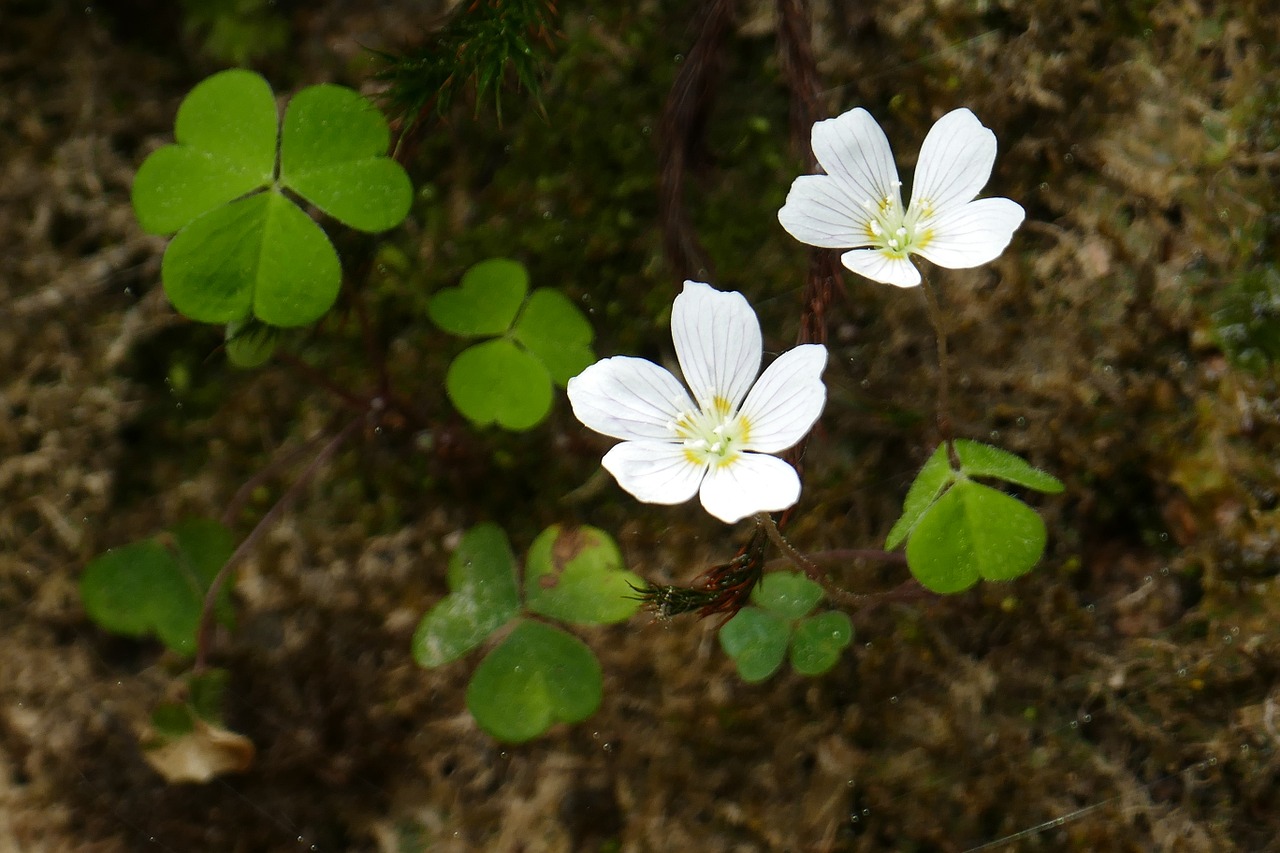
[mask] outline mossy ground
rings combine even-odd
[[[1280,835],[1280,590],[1280,420],[1275,373],[1261,345],[1238,367],[1213,323],[1225,300],[1275,274],[1280,56],[1268,3],[914,2],[879,7],[816,3],[817,52],[829,113],[866,105],[907,159],[938,114],[965,104],[996,132],[1002,148],[988,192],[1020,200],[1029,219],[1001,260],[976,271],[935,273],[951,326],[955,431],[1018,451],[1068,482],[1065,496],[1039,501],[1052,535],[1044,564],[1021,581],[854,613],[855,648],[828,676],[742,685],[717,645],[712,623],[647,620],[583,634],[603,661],[607,695],[597,717],[520,747],[501,747],[476,730],[462,704],[468,665],[423,672],[408,655],[418,617],[443,594],[448,537],[482,519],[502,522],[520,551],[546,523],[581,520],[615,532],[634,570],[658,581],[686,581],[737,549],[736,533],[695,512],[637,505],[609,485],[585,503],[560,500],[593,474],[600,449],[559,403],[549,424],[527,436],[477,435],[449,409],[440,378],[457,345],[424,321],[423,300],[486,256],[519,257],[537,285],[560,286],[589,310],[601,353],[668,354],[666,314],[677,284],[664,265],[655,186],[660,109],[694,33],[687,4],[650,2],[589,14],[566,7],[561,44],[546,84],[547,121],[508,100],[503,126],[462,104],[428,136],[412,169],[423,194],[410,222],[381,245],[339,236],[349,270],[369,269],[362,286],[396,386],[418,403],[425,426],[369,433],[335,460],[247,561],[236,588],[240,624],[216,655],[232,674],[227,721],[259,749],[251,771],[202,786],[167,786],[142,760],[135,735],[178,669],[156,646],[108,637],[85,620],[75,583],[88,558],[190,515],[218,515],[242,483],[331,422],[336,399],[283,368],[237,374],[216,351],[219,335],[175,318],[157,284],[164,241],[140,234],[127,201],[133,169],[168,136],[180,96],[218,66],[182,35],[181,15],[138,2],[51,5],[8,1],[0,30],[0,242],[0,383],[0,849],[232,851],[601,850],[964,850],[1002,839],[1007,850],[1267,850]],[[922,298],[850,277],[831,317],[830,404],[806,457],[806,495],[790,535],[802,550],[878,545],[934,440],[934,342]],[[794,340],[806,254],[773,219],[802,157],[787,144],[787,102],[766,4],[742,5],[687,202],[718,286],[743,290],[759,309],[772,351]],[[367,79],[364,46],[389,45],[427,21],[419,4],[357,4],[288,5],[289,49],[261,63],[277,88]],[[369,384],[358,321],[342,309],[288,346],[339,384]],[[864,566],[840,574],[847,588],[870,591],[897,583],[901,570]],[[297,471],[270,477],[239,520],[243,534]],[[1272,336],[1265,304],[1244,318]]]

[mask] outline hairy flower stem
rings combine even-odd
[[[941,440],[949,445],[953,438],[949,397],[949,363],[946,330],[939,298],[931,284],[927,275],[922,274],[921,286],[924,293],[931,322],[934,327],[937,345],[938,369],[938,387],[937,420]]]
[[[214,606],[221,589],[231,571],[258,542],[265,533],[293,503],[327,461],[332,457],[345,441],[359,429],[365,421],[364,413],[353,419],[322,448],[286,491],[264,515],[223,565],[213,580],[204,598],[198,632],[194,668],[195,673],[200,673],[206,668],[209,649],[212,643]]]

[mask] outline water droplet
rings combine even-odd
[[[1187,677],[1187,669],[1184,667],[1178,669],[1177,673],[1179,677]]]
[[[674,62],[678,63],[682,62],[684,58],[684,54],[678,53],[674,57]]]
[[[891,699],[889,700],[891,704],[897,704],[899,701],[899,697],[895,695],[889,698]]]
[[[1095,612],[1095,605],[1091,603],[1085,607],[1086,612],[1091,613]]]
[[[1078,721],[1074,720],[1073,719],[1070,723],[1070,728],[1074,729],[1078,728]]]
[[[1232,636],[1229,634],[1225,634],[1222,638],[1223,644],[1230,644],[1232,641]]]
[[[870,812],[869,808],[864,808],[862,811],[862,816],[869,816]]]
[[[852,788],[855,786],[855,780],[851,779],[848,779],[846,785],[847,783],[847,787]]]
[[[1211,757],[1208,761],[1208,765],[1211,766],[1216,766],[1217,761],[1215,757]]]
[[[859,816],[857,815],[850,815],[850,820],[853,824],[859,822]]]
[[[1237,626],[1233,626],[1230,631],[1232,636],[1238,636],[1240,632],[1240,628]]]
[[[1086,713],[1082,718],[1084,723],[1089,723],[1093,720],[1091,714]]]
[[[1246,744],[1241,744],[1241,751],[1244,752],[1248,752],[1250,748],[1248,743],[1244,743]]]
[[[1167,577],[1170,572],[1169,566],[1165,566],[1160,569],[1160,574]]]
[[[1144,577],[1144,579],[1143,583],[1148,584],[1152,583],[1153,579],[1154,578],[1150,575],[1148,575]]]
[[[864,645],[864,649],[868,649],[868,650],[872,648],[872,643],[867,641]]]

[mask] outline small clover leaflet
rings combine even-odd
[[[213,75],[193,88],[180,106],[175,123],[175,143],[154,151],[139,168],[132,190],[133,205],[143,229],[153,234],[175,234],[163,256],[162,277],[166,294],[179,312],[200,322],[231,323],[254,318],[275,327],[303,326],[321,317],[335,302],[342,278],[338,255],[322,229],[286,194],[286,190],[350,227],[373,233],[393,228],[408,214],[413,191],[405,170],[385,155],[391,138],[385,121],[370,102],[345,87],[326,85],[305,88],[290,101],[281,126],[275,100],[268,83],[256,73],[235,69]]]
[[[640,603],[630,594],[641,579],[622,568],[621,553],[612,538],[597,528],[554,525],[541,533],[530,548],[526,562],[523,604],[516,563],[503,530],[495,524],[480,524],[465,533],[450,561],[448,580],[450,592],[423,617],[413,638],[413,657],[424,668],[435,668],[461,657],[490,638],[501,638],[476,668],[467,691],[466,705],[482,729],[501,741],[520,742],[536,737],[558,722],[580,722],[598,708],[604,690],[600,666],[590,649],[571,634],[544,622],[522,618],[522,613],[586,626],[621,622],[635,613]]]
[[[167,647],[183,656],[193,654],[204,599],[210,584],[232,552],[235,544],[229,531],[215,521],[191,520],[176,525],[171,532],[108,551],[90,562],[81,578],[80,593],[87,615],[105,630],[132,637],[155,636]],[[231,599],[225,589],[216,602],[215,613],[224,624],[232,623]]]
[[[455,358],[446,375],[446,391],[457,409],[477,426],[497,425],[513,431],[528,430],[542,421],[550,410],[553,385],[563,386],[595,359],[590,345],[595,334],[581,311],[559,291],[543,287],[530,293],[528,275],[523,265],[509,259],[491,259],[476,264],[465,273],[459,285],[436,293],[428,303],[428,314],[438,327],[457,336],[491,338],[467,348]]]
[[[792,666],[800,675],[817,676],[829,671],[852,640],[853,630],[848,616],[836,610],[809,615],[824,596],[820,586],[799,573],[772,573],[767,575],[751,594],[754,604],[743,608],[720,629],[719,637],[722,648],[734,662],[743,680],[752,683],[764,681],[777,672],[789,650]]]
[[[561,630],[539,622],[519,620],[514,629],[478,666],[467,688],[466,704],[479,725],[497,739],[508,742],[523,742],[540,735],[557,722],[574,723],[587,719],[597,710],[602,699],[603,683],[600,665],[591,650],[578,639]]]
[[[886,548],[894,549],[905,540],[908,565],[915,578],[930,591],[946,594],[965,590],[980,580],[1011,580],[1029,571],[1042,556],[1047,538],[1044,522],[1036,512],[1014,497],[970,478],[983,476],[1044,493],[1060,493],[1064,484],[1009,452],[963,438],[950,443],[959,467],[953,466],[947,444],[940,445],[921,470],[905,497],[903,513],[887,536]]]

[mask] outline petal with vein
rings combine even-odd
[[[669,505],[685,502],[697,492],[706,470],[705,466],[692,463],[686,455],[683,446],[679,443],[647,441],[627,441],[613,447],[603,458],[601,465],[613,475],[621,487],[642,502]]]
[[[971,268],[988,262],[999,256],[1009,244],[1013,233],[1023,221],[1025,213],[1021,206],[1007,198],[988,198],[974,201],[938,216],[928,225],[933,232],[930,239],[915,251],[939,266],[951,268]]]
[[[827,361],[827,351],[823,345],[808,344],[798,346],[782,355],[767,368],[752,389],[743,405],[740,414],[748,423],[748,435],[744,449],[776,454],[794,445],[806,435],[821,413],[825,403],[826,393],[821,377]]]
[[[740,292],[720,292],[705,283],[686,281],[682,292],[674,301],[671,324],[677,358],[686,381],[700,407],[705,411],[711,411],[716,397],[724,398],[735,411],[758,374],[762,355],[762,341],[759,323],[754,311]]]
[[[825,248],[850,248],[873,245],[869,228],[871,213],[854,198],[854,190],[838,179],[823,175],[800,176],[793,182],[785,203],[778,213],[778,218],[785,230],[802,243]]]
[[[995,134],[983,125],[969,109],[962,108],[947,113],[932,126],[922,145],[912,186],[912,206],[927,199],[937,213],[971,201],[988,181],[995,160],[997,145]]]
[[[693,404],[683,386],[669,371],[645,359],[619,356],[598,361],[568,382],[567,392],[574,414],[586,427],[606,435],[626,440],[674,440],[675,436],[670,425],[682,412],[693,410]]]
[[[794,468],[786,462],[773,456],[745,452],[729,464],[712,468],[703,480],[700,492],[701,502],[710,514],[727,523],[733,523],[747,516],[764,511],[780,511],[793,505],[799,497],[800,481]]]
[[[920,273],[907,258],[893,256],[879,249],[855,249],[842,255],[841,260],[845,267],[854,272],[876,281],[901,287],[910,287],[918,285],[921,280]]]
[[[887,137],[867,110],[856,108],[836,117],[815,123],[812,132],[812,146],[816,159],[828,174],[836,177],[852,191],[852,204],[859,205],[866,201],[876,204],[886,197],[900,198],[897,170]]]

